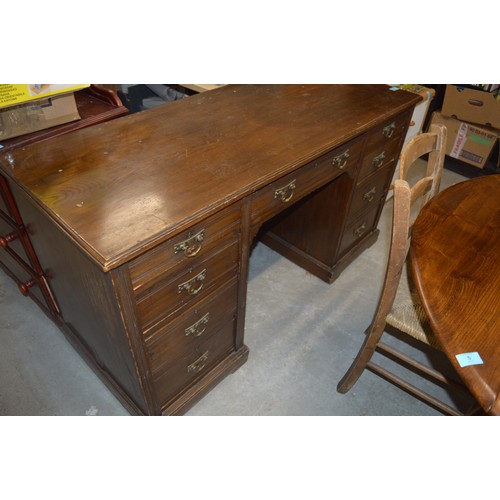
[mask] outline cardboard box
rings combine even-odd
[[[0,140],[4,140],[26,134],[34,132],[65,123],[80,119],[80,118],[73,93],[27,103],[16,106],[0,109]]]
[[[469,164],[479,168],[484,168],[493,151],[497,151],[496,147],[499,132],[494,129],[490,129],[482,127],[445,116],[441,113],[435,112],[432,116],[431,124],[443,124],[447,129],[447,139],[446,154],[451,157],[456,158]]]
[[[500,99],[495,99],[495,93],[452,85],[447,85],[445,95],[441,112],[446,116],[453,117],[463,121],[485,125],[496,129],[500,129]]]
[[[91,84],[0,84],[0,108],[8,107],[43,98],[45,99],[52,96],[73,92],[80,89],[88,87]]]

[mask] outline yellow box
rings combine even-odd
[[[76,91],[90,86],[90,84],[0,84],[0,108],[12,106],[38,99],[45,98],[60,94]]]

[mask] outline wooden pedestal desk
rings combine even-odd
[[[0,237],[5,266],[15,266],[23,292],[35,297],[78,350],[132,413],[153,415],[182,414],[220,380],[244,363],[249,352],[243,341],[249,254],[253,240],[258,234],[268,245],[330,283],[349,262],[376,239],[378,220],[414,106],[421,97],[381,85],[228,85],[216,90],[0,154],[1,175]]]

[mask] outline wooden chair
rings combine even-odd
[[[395,334],[403,338],[408,336],[436,349],[440,350],[439,342],[434,337],[424,311],[416,293],[404,293],[400,283],[408,251],[413,221],[421,207],[438,192],[444,160],[446,137],[446,127],[439,125],[431,125],[429,132],[415,136],[405,147],[400,159],[399,179],[394,182],[394,206],[391,245],[383,288],[372,322],[365,333],[366,337],[355,359],[337,387],[338,392],[345,393],[351,389],[366,368],[374,372],[414,396],[446,414],[459,415],[463,413],[371,360],[376,351],[429,380],[447,388],[452,388],[468,392],[461,383],[450,378],[381,341],[384,332]],[[414,183],[411,188],[407,181],[409,169],[416,159],[428,153],[428,162],[425,176]],[[419,208],[416,202],[422,202]]]

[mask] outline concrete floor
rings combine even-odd
[[[392,202],[388,200],[379,226],[381,233],[379,240],[344,271],[332,285],[328,285],[293,264],[261,244],[256,246],[251,256],[245,342],[250,349],[249,361],[235,373],[229,376],[187,413],[192,416],[217,415],[302,415],[306,416],[325,415],[439,415],[439,413],[366,370],[349,394],[341,395],[336,392],[336,386],[361,345],[363,332],[371,320],[384,274],[390,231]],[[32,302],[20,295],[14,283],[0,270],[0,415],[128,415],[127,411],[72,348],[62,334]],[[466,178],[444,169],[442,189]]]

